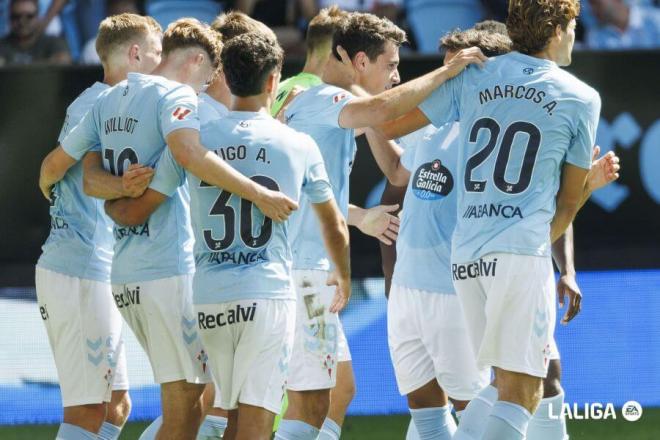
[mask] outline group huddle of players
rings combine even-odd
[[[570,64],[578,0],[511,0],[507,24],[488,22],[443,37],[444,66],[399,86],[399,50],[407,35],[390,21],[371,15],[324,8],[311,22],[307,34],[307,57],[303,72],[280,83],[283,52],[270,28],[238,12],[223,13],[209,26],[187,17],[173,22],[164,32],[152,18],[129,14],[107,17],[100,25],[96,46],[105,75],[70,104],[57,146],[42,162],[39,185],[51,205],[51,232],[36,267],[36,295],[58,369],[64,412],[57,439],[117,439],[131,409],[121,328],[124,319],[149,357],[155,380],[161,387],[162,415],[144,431],[140,439],[270,439],[285,393],[289,401],[275,432],[276,440],[339,439],[347,407],[355,392],[351,356],[338,315],[351,296],[348,224],[382,241],[388,301],[388,339],[399,391],[407,397],[412,417],[408,439],[565,439],[559,357],[554,338],[556,289],[561,305],[568,295],[567,322],[580,311],[580,293],[573,268],[571,222],[592,191],[618,178],[618,158],[611,152],[600,158],[594,143],[601,102],[596,91],[558,67]],[[349,204],[349,177],[356,151],[355,137],[363,134],[388,184],[382,199],[392,204],[365,209]],[[562,274],[555,286],[552,255]]]

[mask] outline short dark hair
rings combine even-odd
[[[308,52],[313,52],[323,46],[331,46],[333,36],[339,24],[343,20],[348,16],[347,12],[340,9],[336,4],[327,8],[321,9],[317,15],[311,20],[307,29],[306,38],[306,47]]]
[[[219,64],[222,47],[221,37],[207,25],[202,23],[194,18],[181,18],[171,23],[164,32],[162,44],[162,50],[163,57],[166,57],[172,52],[178,49],[183,49],[191,47],[197,47],[206,51],[210,58],[211,63],[215,68]]]
[[[535,54],[545,49],[555,32],[556,26],[560,26],[562,30],[566,30],[569,23],[580,14],[580,0],[510,0],[506,25],[510,37],[513,43],[513,49],[525,54]]]
[[[239,11],[230,11],[217,16],[211,25],[213,29],[221,34],[223,42],[227,42],[228,40],[240,35],[247,33],[260,33],[267,37],[276,41],[277,39],[273,31],[263,23],[254,19]]]
[[[500,34],[508,36],[508,32],[505,23],[499,21],[493,20],[485,20],[475,24],[473,27],[474,30],[483,31]]]
[[[351,59],[359,52],[365,52],[370,61],[375,61],[377,57],[385,52],[385,43],[389,41],[398,47],[407,41],[405,32],[389,20],[384,18],[380,18],[372,14],[366,13],[352,12],[339,25],[333,37],[333,54],[340,60],[336,47],[341,45],[347,52]]]
[[[275,70],[281,69],[283,58],[283,51],[277,42],[272,40],[261,34],[253,33],[246,33],[230,39],[223,48],[221,56],[222,67],[229,89],[234,96],[247,97],[262,94],[268,76]]]
[[[489,57],[501,55],[510,52],[512,47],[512,43],[508,36],[495,32],[479,30],[473,28],[463,31],[453,31],[444,36],[440,41],[440,51],[450,51],[454,52],[476,46],[479,47],[485,56]]]

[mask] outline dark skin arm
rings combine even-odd
[[[568,307],[564,316],[561,321],[562,324],[567,324],[580,312],[582,295],[575,276],[573,234],[573,226],[572,224],[565,230],[567,231],[552,244],[552,256],[560,272],[560,277],[557,286],[557,293],[560,307],[563,307],[565,303],[565,298],[568,294]]]
[[[389,245],[379,242],[382,261],[382,266],[385,282],[385,293],[386,297],[389,297],[393,273],[396,260],[396,242]],[[403,207],[406,187],[395,186],[386,181],[386,185],[380,203],[384,205],[392,205],[397,204],[401,207]]]

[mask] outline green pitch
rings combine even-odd
[[[629,440],[657,440],[660,436],[660,408],[645,408],[641,419],[636,422],[628,422],[619,416],[616,420],[568,420],[568,428],[571,439],[576,440],[601,440],[606,439]],[[402,415],[391,416],[349,417],[346,421],[342,434],[342,440],[400,440],[404,439],[409,417]],[[0,440],[53,440],[58,426],[48,425],[27,425],[25,426],[0,427]],[[131,423],[124,428],[121,440],[136,440],[147,425],[146,423]]]

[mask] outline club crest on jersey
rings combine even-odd
[[[333,98],[333,103],[338,103],[348,97],[347,93],[337,93]]]
[[[182,120],[186,119],[186,117],[192,112],[190,111],[192,110],[181,107],[177,107],[172,114],[173,118],[181,121]]]
[[[412,182],[412,190],[416,197],[423,200],[438,200],[444,198],[452,191],[454,184],[454,180],[451,173],[442,163],[439,159],[421,165],[414,174]]]

